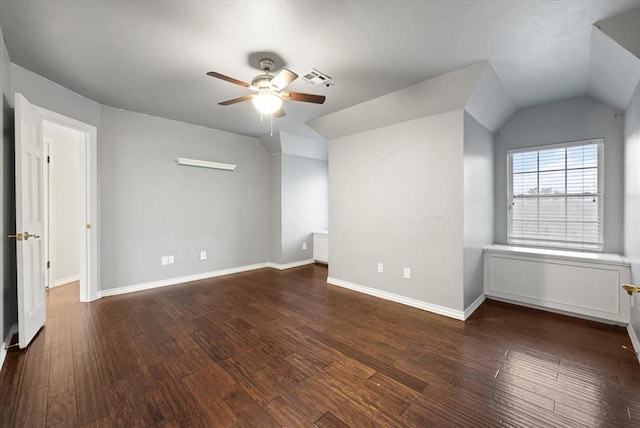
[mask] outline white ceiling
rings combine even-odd
[[[591,32],[593,24],[640,6],[640,1],[291,1],[276,2],[262,1],[0,1],[0,22],[12,62],[45,77],[102,104],[252,136],[269,134],[269,121],[262,122],[250,102],[222,107],[217,102],[246,94],[249,90],[204,75],[213,70],[248,82],[260,72],[248,63],[260,52],[273,52],[283,59],[286,67],[300,74],[313,67],[333,77],[333,87],[311,87],[298,79],[287,89],[326,95],[327,101],[322,105],[285,101],[286,117],[274,120],[274,130],[311,138],[320,138],[305,122],[482,60],[489,60],[517,109],[588,93]]]

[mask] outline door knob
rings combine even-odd
[[[621,286],[630,296],[635,292],[640,293],[640,287],[635,286],[633,285],[625,284]]]
[[[22,233],[17,233],[19,234],[12,234],[8,235],[8,238],[11,239],[15,239],[19,241],[21,241],[23,238]]]
[[[25,231],[24,234],[24,238],[25,242],[27,240],[31,237],[36,238],[40,238],[40,236],[36,234],[29,234],[29,232]]]

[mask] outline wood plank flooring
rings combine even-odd
[[[640,427],[640,365],[631,351],[627,330],[487,300],[465,323],[325,284],[327,267],[312,265],[285,271],[266,269],[107,298],[88,304],[79,303],[77,283],[48,290],[46,326],[27,350],[10,349],[0,376],[0,427],[187,427],[374,427],[483,426]]]

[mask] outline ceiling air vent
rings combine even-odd
[[[303,73],[302,78],[308,85],[316,86],[320,84],[324,84],[329,85],[331,80],[331,77],[315,69],[311,69],[310,71]]]

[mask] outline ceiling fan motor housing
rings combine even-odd
[[[259,75],[254,78],[251,83],[251,85],[259,89],[264,88],[268,88],[272,85],[270,83],[274,76],[267,74],[262,74],[264,75]]]
[[[256,76],[252,81],[252,86],[253,86],[259,89],[265,88],[269,88],[271,86],[270,83],[274,76],[269,74],[270,70],[271,72],[275,66],[274,61],[268,58],[262,58],[259,62],[261,69],[264,70],[264,74]]]
[[[264,58],[259,61],[259,62],[261,69],[265,71],[265,72],[272,71],[275,65],[274,61],[268,58]]]

